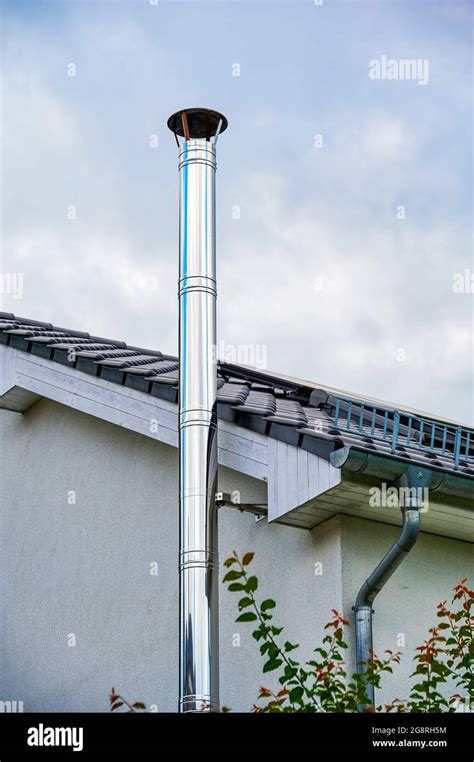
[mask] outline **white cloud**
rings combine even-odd
[[[385,114],[376,114],[367,124],[364,128],[364,139],[362,145],[364,151],[373,158],[378,158],[382,161],[393,161],[412,153],[414,142],[413,136],[409,134],[406,123],[402,119],[395,117],[390,117]]]
[[[463,248],[458,229],[440,226],[427,230],[404,220],[400,236],[382,219],[366,228],[345,215],[347,199],[335,209],[306,201],[298,209],[285,194],[285,186],[281,178],[251,176],[245,194],[246,204],[259,224],[244,225],[241,221],[226,225],[226,254],[220,265],[221,329],[227,342],[267,344],[270,369],[445,414],[445,396],[440,394],[440,387],[456,388],[459,382],[469,385],[472,335],[466,302],[451,296],[452,267],[448,255]],[[452,416],[470,417],[468,394],[466,407],[451,400]],[[403,349],[404,361],[398,359],[398,350]]]
[[[452,295],[452,275],[467,268],[468,232],[458,209],[464,165],[456,165],[456,148],[467,90],[458,47],[445,40],[429,52],[434,72],[428,96],[403,89],[393,101],[383,101],[384,89],[364,89],[369,82],[352,79],[354,59],[366,59],[368,42],[353,36],[348,52],[340,48],[328,87],[317,67],[333,54],[330,34],[319,38],[318,56],[311,64],[318,90],[309,90],[308,60],[294,46],[271,72],[267,90],[260,93],[262,46],[258,25],[240,53],[243,75],[237,83],[219,69],[224,49],[208,54],[202,47],[191,70],[195,30],[183,29],[182,52],[172,47],[180,12],[170,6],[154,9],[95,7],[92,18],[81,4],[71,4],[67,21],[10,28],[11,47],[6,51],[4,132],[3,271],[24,272],[24,299],[3,299],[5,310],[171,352],[176,352],[177,314],[177,193],[176,158],[164,114],[187,100],[219,96],[231,126],[219,145],[219,334],[226,343],[267,345],[269,369],[468,420],[472,396],[470,295]],[[78,63],[78,79],[67,81],[66,64],[70,59]],[[217,17],[222,35],[213,35],[223,49],[230,31]],[[153,153],[148,146],[149,133],[160,132],[160,147]],[[77,220],[68,221],[65,210],[70,203],[77,205]],[[323,132],[324,148],[313,148],[313,133]],[[275,47],[286,27],[281,20],[275,28]],[[406,205],[406,220],[395,219],[398,204]],[[241,220],[232,220],[232,205],[241,205]],[[287,108],[282,113],[273,94],[276,90]],[[239,40],[239,14],[231,34]],[[398,349],[405,351],[405,362],[397,362]],[[262,18],[267,34],[273,18]]]

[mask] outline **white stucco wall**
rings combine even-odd
[[[43,399],[24,415],[1,411],[1,464],[0,682],[3,699],[23,700],[26,711],[108,710],[107,695],[112,685],[129,697],[171,712],[177,707],[177,559],[178,541],[177,482],[177,451],[173,448]],[[316,536],[302,530],[255,522],[254,516],[231,509],[220,510],[220,549],[222,561],[233,551],[254,550],[265,594],[278,596],[284,622],[291,623],[293,636],[302,643],[311,643],[311,633],[322,626],[325,613],[317,605],[322,580],[314,575],[314,563],[322,558],[334,574],[327,575],[332,597],[340,599],[339,555],[331,549],[339,534],[325,528]],[[260,659],[248,626],[235,624],[237,598],[221,588],[222,701],[234,709],[250,709],[261,681]],[[243,500],[265,500],[266,484],[220,468],[220,488],[241,490]],[[149,575],[152,562],[158,562],[159,576]],[[68,504],[69,491],[75,490],[76,504]],[[76,636],[75,648],[67,645],[70,633]],[[235,645],[235,633],[241,633],[241,647]]]
[[[112,685],[132,700],[140,699],[163,710],[175,711],[177,703],[177,450],[168,446],[43,399],[23,415],[0,410],[1,459],[0,500],[0,700],[22,700],[26,711],[108,711],[107,695]],[[220,510],[220,561],[233,551],[255,550],[255,567],[265,596],[278,599],[278,623],[285,625],[288,638],[301,644],[304,656],[309,658],[332,607],[349,613],[358,587],[396,535],[395,528],[347,517],[332,519],[311,532],[255,521],[254,516],[231,509]],[[472,558],[468,544],[427,535],[421,538],[416,553],[399,570],[377,602],[375,641],[391,648],[398,632],[406,632],[408,651],[432,622],[433,603],[448,595],[453,583],[468,573]],[[249,625],[235,624],[237,597],[221,588],[221,700],[235,710],[250,710],[261,684],[272,686],[271,676],[262,676],[260,659]],[[265,483],[220,468],[220,489],[240,489],[243,501],[265,500]],[[394,685],[400,693],[410,666],[406,658]],[[150,564],[158,563],[158,575],[150,575]],[[75,634],[76,647],[68,645],[69,635]],[[67,501],[71,491],[75,492],[76,504]]]

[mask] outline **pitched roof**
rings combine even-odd
[[[437,418],[363,397],[235,364],[220,362],[218,366],[218,416],[327,458],[332,451],[351,446],[366,452],[474,477],[474,430]],[[48,323],[17,317],[10,313],[0,312],[0,343],[74,368],[79,371],[177,403],[178,395],[178,361],[176,357],[83,332],[57,327]]]

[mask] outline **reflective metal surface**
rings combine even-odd
[[[218,642],[218,553],[216,492],[217,488],[217,429],[216,406],[217,381],[216,343],[215,160],[215,146],[204,139],[188,139],[180,146],[179,159],[180,183],[179,368],[179,473],[180,541],[179,573],[180,581],[180,683],[179,712],[219,709]]]

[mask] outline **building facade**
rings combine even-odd
[[[131,358],[142,358],[145,349],[107,346],[107,341],[4,315],[0,324],[1,533],[0,650],[1,700],[23,702],[24,711],[108,711],[108,694],[112,686],[130,700],[143,700],[152,711],[176,711],[178,696],[178,479],[176,380],[173,358],[149,354],[152,359],[132,366]],[[401,510],[382,497],[390,486],[401,483],[409,465],[418,473],[430,472],[428,502],[421,510],[421,531],[416,544],[387,583],[374,604],[374,650],[401,650],[402,662],[377,694],[377,703],[407,696],[414,651],[436,621],[436,603],[448,598],[459,579],[472,576],[473,445],[467,428],[430,418],[435,428],[420,436],[419,421],[429,420],[413,411],[393,409],[384,421],[384,405],[279,377],[257,377],[249,369],[219,367],[219,492],[228,495],[219,510],[220,565],[233,551],[256,553],[253,563],[263,597],[273,597],[278,604],[274,620],[285,627],[284,635],[300,645],[300,657],[310,659],[335,608],[352,623],[347,632],[349,669],[355,669],[353,608],[359,588],[400,534]],[[220,702],[236,711],[250,711],[261,686],[276,687],[272,674],[262,675],[262,660],[248,624],[235,622],[237,597],[220,584]],[[150,365],[162,363],[161,397],[150,392],[157,375]],[[422,446],[411,445],[406,430],[409,420]],[[401,412],[398,443],[394,446],[396,413]],[[78,360],[94,362],[94,373]]]

